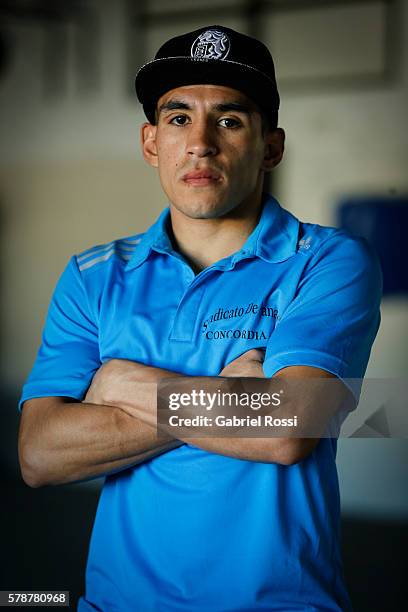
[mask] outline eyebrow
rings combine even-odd
[[[225,102],[214,105],[213,109],[219,112],[236,112],[243,113],[249,115],[253,112],[251,108],[247,105],[243,103],[239,102]],[[167,102],[161,105],[159,109],[159,113],[168,111],[177,110],[192,110],[193,107],[189,104],[181,100],[168,100]]]
[[[176,110],[191,110],[191,108],[187,103],[177,100],[170,100],[163,104],[159,107],[159,113],[167,111]]]
[[[227,103],[222,103],[215,106],[215,109],[221,112],[232,112],[230,111],[242,113],[249,115],[252,112],[250,107],[244,103],[236,102],[225,102]]]

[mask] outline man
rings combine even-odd
[[[343,581],[338,537],[339,509],[335,440],[328,438],[256,438],[213,436],[183,440],[156,435],[156,385],[162,377],[185,376],[326,379],[363,378],[379,321],[380,275],[376,261],[364,243],[334,229],[300,222],[262,191],[263,176],[282,160],[285,133],[277,126],[279,99],[272,58],[263,43],[221,26],[208,26],[168,41],[136,77],[136,89],[148,120],[140,131],[145,160],[157,169],[170,206],[146,233],[93,248],[71,259],[54,293],[37,361],[23,392],[19,448],[23,477],[30,486],[65,483],[107,474],[93,530],[88,561],[86,594],[80,599],[79,610],[161,611],[350,610],[350,604]],[[306,415],[314,410],[329,417],[328,400],[317,393],[311,400],[296,396],[293,407]]]

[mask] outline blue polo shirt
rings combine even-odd
[[[226,364],[251,348],[265,348],[264,372],[269,377],[288,365],[316,366],[343,378],[362,378],[378,327],[381,277],[377,260],[365,242],[352,238],[340,230],[300,222],[269,196],[264,196],[264,206],[258,225],[238,252],[195,274],[181,254],[175,251],[168,234],[169,213],[167,209],[146,233],[92,248],[71,259],[54,292],[37,359],[20,401],[43,396],[66,396],[82,400],[99,365],[113,358],[123,358],[192,375],[217,376]],[[305,460],[291,466],[245,461],[214,454],[188,444],[106,478],[95,519],[88,560],[85,593],[77,609],[129,612],[216,612],[262,610],[286,612],[319,610],[343,612],[351,609],[343,580],[339,544],[339,491],[335,464],[336,440],[325,438]]]

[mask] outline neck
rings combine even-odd
[[[185,257],[193,269],[197,273],[218,261],[233,254],[241,248],[258,223],[261,211],[261,196],[253,206],[248,206],[248,203],[244,203],[226,215],[212,219],[195,219],[187,217],[173,206],[170,207],[171,221],[175,248]]]

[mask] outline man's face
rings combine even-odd
[[[162,186],[171,204],[181,213],[192,219],[207,219],[218,218],[242,206],[248,207],[259,203],[262,186],[263,170],[270,168],[265,163],[265,157],[270,151],[269,134],[263,134],[260,114],[255,104],[241,92],[224,86],[204,85],[183,86],[169,91],[159,99],[157,107],[157,126],[145,124],[142,129],[142,139],[145,158],[151,165],[158,168]],[[283,140],[279,160],[283,152]]]

